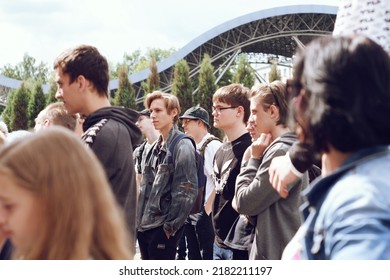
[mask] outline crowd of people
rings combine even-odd
[[[250,89],[240,84],[231,84],[217,89],[212,95],[212,117],[205,108],[195,105],[182,114],[177,96],[159,90],[147,94],[144,102],[145,110],[139,111],[110,105],[108,90],[108,62],[94,46],[83,45],[67,50],[58,56],[54,63],[55,78],[58,86],[56,97],[59,102],[48,105],[36,118],[34,132],[23,133],[9,132],[5,124],[0,122],[0,259],[107,259],[122,260],[133,259],[138,245],[141,260],[239,260],[318,259],[390,259],[390,182],[387,171],[390,167],[390,103],[389,8],[380,1],[370,4],[369,10],[358,1],[344,0],[341,4],[334,35],[315,39],[295,54],[293,78],[285,83],[281,81],[256,85]],[[198,152],[202,158],[205,183],[200,187]],[[322,174],[314,179],[308,174],[315,164],[320,166]],[[361,24],[378,21],[372,34],[370,24],[363,28],[351,24],[357,19]],[[220,139],[208,132],[212,126],[222,131],[225,139]],[[362,21],[361,17],[375,17],[370,21]],[[193,207],[201,199],[199,209]]]

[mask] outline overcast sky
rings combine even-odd
[[[210,29],[231,19],[264,9],[286,5],[299,4],[315,4],[338,5],[339,0],[107,0],[0,0],[0,67],[7,64],[14,65],[22,60],[25,53],[33,57],[39,62],[43,61],[51,66],[52,62],[59,53],[68,48],[80,44],[90,44],[96,46],[109,61],[115,63],[122,61],[124,53],[131,53],[138,49],[144,52],[149,48],[157,48],[168,49],[172,47],[178,49],[184,46],[192,40]]]

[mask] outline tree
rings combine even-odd
[[[136,50],[129,54],[126,53],[124,54],[122,63],[118,63],[115,68],[115,70],[111,70],[110,75],[110,79],[114,79],[118,78],[119,74],[119,69],[122,65],[126,65],[129,74],[135,73],[148,68],[150,64],[152,57],[158,62],[164,59],[170,57],[177,49],[171,48],[167,50],[156,48],[150,48],[143,56],[140,50]],[[113,69],[112,65],[110,68]]]
[[[271,83],[276,80],[281,80],[281,76],[280,72],[277,68],[277,64],[275,62],[273,63],[272,64],[272,65],[270,69],[269,76],[269,83]]]
[[[232,83],[233,75],[231,68],[229,66],[229,69],[227,69],[221,78],[217,83],[218,87],[221,87],[226,86]]]
[[[214,74],[214,67],[212,66],[210,56],[207,54],[205,54],[202,60],[199,73],[199,79],[197,95],[197,100],[195,100],[194,104],[198,104],[202,107],[206,109],[207,111],[211,112],[212,102],[212,96],[216,90],[216,86],[215,84],[216,78]]]
[[[16,90],[13,90],[8,94],[7,103],[6,107],[2,113],[1,117],[6,124],[10,131],[12,131],[11,128],[11,120],[13,112],[13,105],[12,107],[14,96],[15,98]]]
[[[247,87],[250,88],[254,85],[255,81],[255,76],[254,71],[249,62],[247,58],[246,54],[241,54],[238,59],[238,64],[233,76],[232,82],[242,84]]]
[[[181,111],[184,112],[192,106],[192,95],[193,89],[191,80],[189,74],[190,69],[186,61],[182,59],[175,65],[174,70],[172,86],[172,94],[176,96],[179,99],[181,107]]]
[[[19,88],[18,88],[12,101],[12,112],[10,122],[10,128],[12,131],[19,130],[24,130],[28,129],[28,108],[30,96],[30,92],[27,88],[23,82]]]
[[[113,103],[118,106],[123,106],[127,108],[131,108],[136,109],[136,106],[134,89],[129,79],[128,74],[127,68],[124,64],[119,70],[119,84],[118,89],[115,94],[114,102]]]
[[[150,73],[147,79],[147,82],[142,83],[142,86],[145,93],[145,95],[154,91],[160,89],[160,78],[158,72],[156,59],[152,57],[150,63],[149,67],[150,69]]]
[[[198,104],[206,110],[209,114],[211,121],[212,105],[212,97],[217,89],[216,83],[215,85],[216,78],[214,74],[214,68],[211,63],[211,60],[208,54],[205,54],[202,60],[199,73],[198,91],[195,97],[196,98],[194,104]],[[216,136],[221,138],[221,131],[215,128],[211,125],[210,132]],[[210,124],[212,123],[210,120]]]
[[[29,126],[31,128],[35,126],[35,119],[38,115],[46,106],[46,97],[43,91],[41,83],[37,82],[34,87],[33,90],[28,106]]]
[[[36,59],[30,56],[26,53],[23,57],[23,61],[18,63],[15,67],[9,64],[6,65],[2,68],[0,68],[0,74],[1,74],[7,77],[16,79],[24,81],[31,80],[38,80],[43,83],[45,83],[48,81],[49,73],[49,68],[45,63],[41,62],[40,64],[36,65]]]
[[[54,79],[53,79],[49,81],[49,92],[47,96],[46,97],[46,105],[48,105],[50,104],[58,101],[55,97],[58,87]]]

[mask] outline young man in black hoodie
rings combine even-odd
[[[81,138],[95,153],[105,169],[106,173],[118,202],[124,209],[132,240],[132,245],[135,249],[135,226],[136,204],[137,197],[136,190],[135,173],[133,159],[133,148],[142,140],[142,135],[139,129],[135,124],[138,118],[138,113],[130,109],[121,107],[112,107],[109,101],[108,89],[109,77],[109,70],[106,58],[93,46],[81,45],[64,52],[54,61],[55,79],[58,86],[56,98],[64,102],[66,108],[70,114],[80,113],[86,117],[83,127],[84,133]]]

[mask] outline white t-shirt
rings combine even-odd
[[[207,201],[213,189],[214,189],[213,180],[212,173],[213,175],[213,163],[214,157],[216,152],[222,144],[220,141],[214,140],[207,144],[204,154],[204,172],[206,176],[207,180],[205,191],[205,201]],[[216,137],[209,133],[203,137],[203,139],[197,144],[197,148],[199,151],[203,144],[207,139],[211,137]]]

